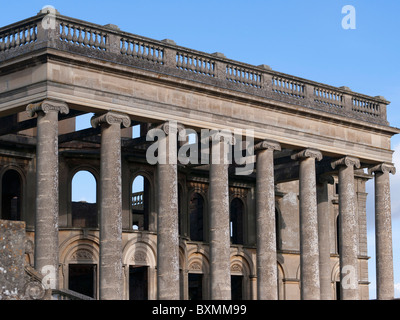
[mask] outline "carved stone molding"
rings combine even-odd
[[[358,158],[347,156],[346,156],[342,158],[331,162],[331,165],[333,169],[335,169],[339,166],[355,166],[356,168],[360,168],[360,161]]]
[[[124,127],[129,127],[131,123],[129,116],[119,113],[110,111],[104,114],[98,115],[94,115],[91,119],[91,124],[93,128],[95,128],[104,123],[110,125],[115,124],[119,124]]]
[[[230,269],[231,269],[231,272],[242,273],[243,271],[242,266],[237,263],[235,263],[233,264],[232,265]]]
[[[281,147],[279,143],[274,141],[268,140],[264,140],[254,145],[254,152],[256,152],[264,150],[271,150],[276,151],[274,150],[280,151],[281,149]]]
[[[393,175],[396,173],[396,169],[393,164],[387,163],[382,163],[368,169],[368,173],[371,174],[375,172],[386,173],[392,173]]]
[[[93,260],[93,256],[91,252],[89,250],[81,249],[80,249],[73,253],[73,255],[71,257],[72,260]]]
[[[291,154],[291,159],[294,160],[300,160],[308,158],[314,158],[318,161],[321,161],[323,157],[321,152],[318,150],[310,148],[308,148],[299,152],[292,155]]]
[[[69,113],[69,109],[68,105],[64,102],[46,99],[38,103],[29,104],[26,108],[27,113],[32,117],[38,112],[40,111],[45,113],[45,114],[49,112],[50,111],[55,111],[59,112],[63,114],[67,114]]]
[[[201,271],[202,269],[202,267],[200,263],[198,262],[192,262],[189,267],[189,270],[194,271]]]

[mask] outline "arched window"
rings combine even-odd
[[[139,174],[134,180],[132,186],[132,193],[131,197],[132,201],[132,230],[149,230],[149,215],[150,193],[150,184],[147,178]]]
[[[196,241],[204,241],[204,200],[202,196],[198,193],[193,193],[190,199],[189,206],[190,228],[190,236],[191,240]]]
[[[1,218],[5,220],[21,220],[21,206],[22,186],[22,182],[20,174],[16,170],[10,169],[3,174],[2,181],[2,213]]]
[[[235,198],[231,201],[230,208],[230,221],[231,239],[231,243],[234,244],[243,244],[244,242],[244,205],[241,199],[237,198]]]
[[[96,180],[92,173],[88,171],[83,170],[77,172],[74,176],[72,180],[72,191],[71,193],[72,197],[71,202],[72,224],[73,227],[79,227],[83,228],[94,227],[94,228],[98,226],[97,192],[97,185]]]

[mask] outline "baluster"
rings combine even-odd
[[[157,50],[158,48],[158,57],[157,62],[161,64],[163,63],[163,52],[162,48],[158,47]]]
[[[94,37],[95,36],[93,31],[90,28],[89,30],[89,37],[90,37],[89,41],[89,45],[91,48],[94,47],[95,44]]]
[[[63,42],[64,38],[64,34],[65,36],[64,29],[64,23],[62,22],[61,21],[59,25],[60,27],[60,40],[62,40]]]
[[[14,48],[15,46],[15,31],[12,31],[12,34],[10,34],[10,39],[12,36],[12,39],[10,43],[10,48]]]
[[[133,39],[132,44],[132,56],[135,57],[135,56],[138,57],[139,44],[135,41]],[[136,46],[138,46],[138,50],[137,51]]]
[[[4,38],[4,36],[0,36],[0,51],[4,51],[5,47]]]
[[[130,42],[132,41],[127,40],[127,47],[126,54],[128,55],[132,55],[132,51],[133,53],[131,46],[132,45],[134,45],[134,43]]]
[[[78,41],[79,45],[83,46],[83,38],[82,34],[83,30],[80,26],[78,29],[79,30],[79,34]]]
[[[83,44],[86,48],[88,46],[89,42],[88,34],[88,30],[87,28],[83,28],[84,36],[83,40]]]
[[[154,46],[152,46],[153,53],[152,56],[152,60],[153,62],[157,62],[157,48]]]
[[[139,57],[143,57],[144,51],[144,44],[142,42],[138,41],[138,46],[137,55],[138,59]]]
[[[100,42],[99,46],[101,50],[106,50],[106,34],[103,34],[101,31],[99,34],[100,38]]]
[[[32,35],[31,39],[33,43],[34,42],[37,40],[37,30],[36,25],[33,25],[32,28]]]
[[[26,38],[25,34],[26,32],[26,28],[22,28],[21,39],[20,38],[21,44],[21,45],[25,45],[26,43]]]
[[[151,53],[152,47],[150,45],[146,45],[147,51],[148,49],[147,56],[148,57],[146,57],[148,61],[151,61],[151,55],[152,57]]]
[[[72,41],[72,33],[71,35],[72,31],[72,28],[70,24],[65,25],[67,26],[67,41],[70,42]]]
[[[99,48],[100,44],[99,39],[99,33],[96,31],[93,32],[93,33],[95,37],[95,41],[94,45],[96,49]]]
[[[122,38],[121,37],[120,44],[121,48],[120,49],[121,54],[126,54],[127,51],[126,46],[126,39]]]
[[[21,43],[20,38],[20,31],[22,30],[18,29],[17,28],[15,35],[13,36],[16,36],[15,45],[15,47],[19,47]]]
[[[73,28],[72,31],[73,32],[72,41],[75,45],[76,44],[78,40],[77,34],[77,30],[78,30],[76,26],[73,25],[72,28]]]
[[[27,29],[26,42],[28,45],[31,41],[31,30],[32,26],[28,26]]]
[[[177,52],[176,57],[176,65],[178,68],[182,68],[182,63],[181,59],[182,55],[181,53]]]

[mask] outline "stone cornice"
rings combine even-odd
[[[382,163],[368,169],[368,173],[371,174],[375,172],[386,173],[392,173],[393,175],[396,173],[396,169],[393,164],[386,163]]]
[[[314,158],[319,161],[322,160],[323,157],[321,152],[320,151],[315,149],[308,148],[299,152],[292,155],[291,154],[291,159],[294,160],[301,160],[307,158]]]
[[[340,166],[355,166],[356,168],[360,168],[360,161],[358,158],[347,156],[346,156],[342,158],[331,162],[331,165],[333,169],[335,169]]]
[[[131,123],[129,116],[111,111],[104,114],[98,115],[94,115],[91,119],[91,124],[93,128],[97,128],[100,124],[105,123],[109,125],[115,124],[119,124],[124,127],[129,127]]]
[[[46,99],[42,101],[37,103],[29,104],[26,108],[26,110],[31,117],[33,117],[36,113],[40,111],[46,113],[50,111],[54,111],[59,112],[63,114],[67,114],[69,113],[69,109],[68,105],[64,102]]]

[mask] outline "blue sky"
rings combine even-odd
[[[51,5],[64,15],[100,24],[117,24],[121,30],[159,40],[167,38],[173,40],[179,45],[210,53],[221,52],[228,58],[255,65],[268,64],[275,70],[335,86],[348,86],[354,91],[373,96],[381,95],[391,102],[388,108],[388,118],[391,125],[400,128],[400,79],[400,62],[399,58],[400,46],[400,20],[398,16],[400,9],[400,1],[392,0],[373,1],[369,0],[292,0],[280,1],[258,0],[240,1],[236,0],[192,1],[184,0],[123,1],[119,0],[109,1],[73,1],[7,1],[1,0],[0,27],[34,15],[45,5]],[[400,297],[400,197],[396,197],[400,189],[400,173],[392,177],[392,215],[396,293],[396,297]],[[375,299],[375,284],[373,182],[367,184],[369,196],[367,212],[368,216],[369,270],[371,284],[370,297]],[[356,11],[356,29],[342,29],[342,7],[346,5],[352,5]],[[400,151],[400,136],[392,138],[392,149]],[[395,153],[395,163],[400,172],[400,157]]]

